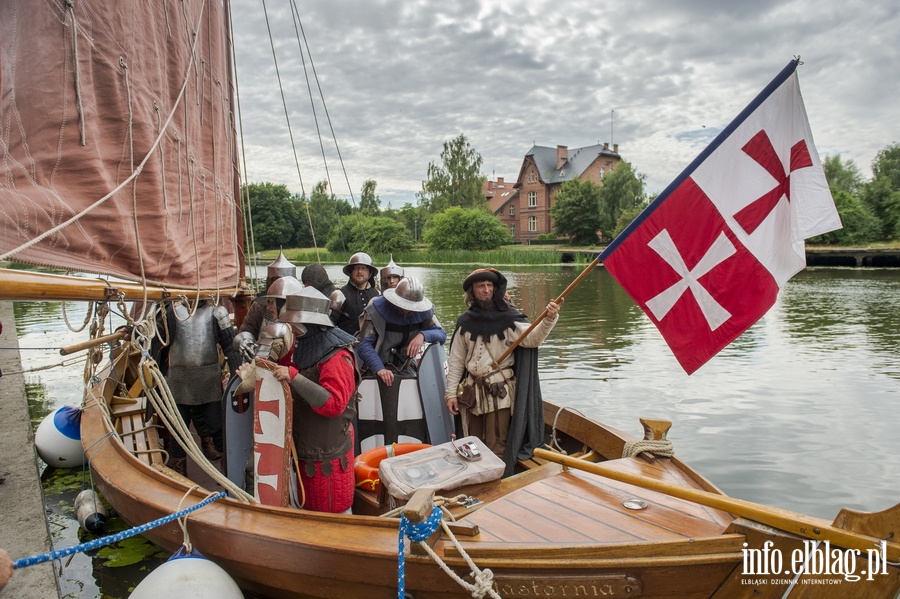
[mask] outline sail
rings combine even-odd
[[[238,172],[227,0],[50,0],[42,2],[2,0],[0,10],[0,258],[70,270],[107,274],[141,282],[208,288],[235,285],[242,272],[240,197],[236,195]]]

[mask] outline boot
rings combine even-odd
[[[186,457],[175,457],[168,460],[167,466],[176,472],[185,477],[187,477],[187,470]]]
[[[201,448],[202,452],[207,459],[213,461],[221,459],[222,455],[215,447],[214,441],[212,436],[203,436],[201,439]]]

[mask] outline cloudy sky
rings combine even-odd
[[[364,180],[374,179],[383,207],[414,203],[430,162],[438,162],[443,143],[463,133],[482,157],[485,176],[515,180],[524,155],[533,145],[576,148],[606,142],[618,144],[621,156],[646,176],[648,193],[660,192],[796,54],[801,57],[800,84],[819,154],[852,159],[868,179],[876,152],[900,139],[900,3],[892,0],[735,0],[632,0],[625,2],[590,0],[338,0],[297,3],[304,39],[298,40],[289,0],[261,0],[232,0],[247,179],[286,184],[292,192],[309,191],[316,182],[328,178],[336,195],[358,198]],[[274,39],[277,73],[268,29]]]

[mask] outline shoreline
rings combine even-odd
[[[8,551],[13,560],[45,553],[52,549],[34,441],[34,436],[29,415],[12,301],[0,301],[0,321],[3,325],[0,341],[0,367],[0,477],[4,479],[0,486],[0,547]],[[60,596],[60,588],[55,572],[55,562],[51,561],[17,570],[0,595],[25,599],[43,599]]]

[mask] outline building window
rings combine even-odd
[[[533,183],[537,181],[537,176],[535,172],[531,171],[529,174],[528,182]]]
[[[601,167],[599,170],[599,178],[601,179],[603,178],[605,173],[605,169]]]
[[[537,217],[535,216],[530,216],[528,219],[528,231],[533,232],[537,231]]]
[[[510,233],[513,238],[515,238],[516,231],[516,227],[515,224],[510,224],[509,227]]]
[[[509,207],[509,216],[514,216],[515,214],[515,207],[512,203]]]
[[[537,195],[535,191],[530,191],[528,194],[528,206],[531,207],[536,207],[537,203]]]

